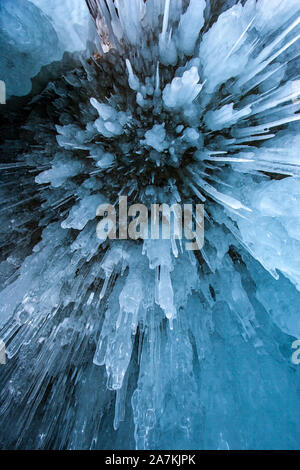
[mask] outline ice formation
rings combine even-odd
[[[66,51],[72,52],[86,49],[87,43],[91,33],[89,11],[84,1],[80,0],[29,0],[1,0],[0,7],[0,65],[2,77],[7,81],[7,97],[14,95],[21,96],[31,92],[31,79],[40,71],[41,67],[55,61],[60,60]]]
[[[242,2],[199,0],[99,0],[51,2],[1,0],[1,80],[5,80],[10,95],[30,92],[29,79],[38,73],[41,66],[60,59],[63,51],[78,51],[56,69],[48,68],[48,84],[42,91],[22,100],[22,107],[16,99],[1,107],[1,252],[0,339],[6,346],[7,364],[0,367],[0,448],[77,449],[298,449],[300,440],[299,367],[291,362],[293,341],[300,338],[300,164],[299,149],[300,91],[299,66],[300,11],[299,0],[247,0]],[[115,204],[121,194],[132,204],[203,203],[205,208],[205,243],[201,251],[184,251],[177,240],[107,240],[96,237],[97,207],[104,202]],[[88,32],[87,6],[97,29],[97,38]]]

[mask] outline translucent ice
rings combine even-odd
[[[34,4],[44,13],[50,18],[58,37],[64,51],[71,51],[69,52],[84,50],[86,47],[86,43],[89,36],[89,29],[90,17],[86,2],[79,0],[65,0],[62,2],[59,0],[51,0],[51,3],[47,0],[30,0],[30,2]]]
[[[200,0],[86,0],[47,1],[1,0],[1,77],[8,89],[7,105],[0,105],[4,117],[1,135],[0,236],[0,344],[5,344],[6,364],[0,366],[0,448],[16,449],[299,449],[299,367],[294,360],[300,334],[300,257],[299,64],[300,15],[299,0],[227,0],[215,2]],[[171,231],[165,240],[158,234],[169,224],[157,222],[154,238],[147,239],[136,228],[137,239],[128,239],[128,224],[134,224],[132,206],[150,213],[148,228],[153,224],[151,209],[156,204],[155,220],[173,205]],[[115,214],[114,239],[99,229],[109,212]],[[179,238],[178,221],[182,205],[199,209],[183,213],[189,223]],[[30,80],[45,65],[30,96],[9,100],[10,95],[30,92]],[[194,251],[185,248],[193,234],[199,243]],[[195,229],[204,225],[204,244]]]
[[[6,82],[7,96],[16,95],[24,95],[31,91],[31,78],[37,74],[42,66],[60,58],[62,51],[57,34],[49,18],[39,9],[30,2],[26,0],[17,0],[13,3],[9,0],[2,0],[0,7],[0,64],[1,74],[0,78]],[[32,28],[33,24],[39,25],[39,27]]]
[[[179,50],[183,51],[187,55],[192,55],[194,51],[195,45],[198,38],[201,30],[204,24],[204,18],[203,14],[206,5],[205,0],[191,0],[187,9],[185,13],[181,16],[178,29],[178,46]]]
[[[60,59],[65,51],[81,51],[85,49],[89,38],[94,32],[90,22],[90,16],[85,2],[81,0],[66,0],[62,2],[58,0],[49,1],[45,0],[17,0],[13,3],[9,0],[2,0],[0,8],[0,42],[1,46],[0,61],[2,78],[6,79],[8,96],[15,95],[19,96],[27,94],[31,89],[31,79],[40,71],[41,67],[52,62]],[[32,24],[40,26],[32,28]]]
[[[198,95],[202,89],[202,85],[199,82],[200,78],[196,67],[194,66],[187,70],[183,73],[182,77],[177,77],[173,79],[171,83],[166,86],[163,92],[163,100],[166,107],[171,108],[179,108],[190,105]]]

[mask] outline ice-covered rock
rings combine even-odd
[[[63,2],[59,0],[51,0],[51,3],[47,0],[30,0],[30,2],[37,6],[50,20],[58,36],[63,51],[67,51],[71,52],[83,50],[86,48],[86,44],[89,37],[90,16],[86,2],[79,0],[64,0]]]
[[[49,18],[38,8],[30,2],[26,0],[17,0],[13,3],[9,0],[2,0],[0,7],[0,78],[5,81],[6,87],[7,97],[14,95],[25,95],[31,91],[31,78],[35,76],[43,65],[50,63],[61,58],[62,51],[57,34]],[[39,25],[32,29],[33,24]]]
[[[5,80],[8,98],[12,95],[20,96],[25,95],[31,91],[31,79],[40,72],[41,67],[61,59],[64,52],[84,51],[88,40],[93,33],[89,12],[86,3],[82,0],[54,0],[50,2],[46,0],[17,0],[13,3],[9,0],[2,0],[0,7],[0,79]]]

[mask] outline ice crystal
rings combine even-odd
[[[299,0],[248,0],[244,2],[197,0],[93,0],[70,2],[51,2],[18,0],[13,14],[10,1],[1,2],[1,72],[12,96],[29,92],[28,80],[44,65],[61,59],[63,52],[86,49],[84,53],[65,54],[62,60],[43,69],[26,99],[11,99],[2,111],[1,255],[0,338],[6,346],[7,364],[0,367],[0,445],[4,448],[81,449],[106,448],[171,449],[295,449],[299,447],[299,369],[291,362],[292,342],[300,336],[299,300],[300,296],[300,167],[298,126],[300,105],[299,54],[300,22]],[[205,244],[200,251],[185,251],[177,240],[100,240],[96,235],[98,205],[107,202],[115,205],[120,195],[128,197],[128,204],[205,204]],[[87,6],[95,23],[93,27],[87,16]]]

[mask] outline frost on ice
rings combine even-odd
[[[42,79],[48,82],[41,92],[22,99],[22,106],[15,99],[6,105],[1,136],[1,187],[0,340],[6,344],[7,365],[1,368],[0,414],[1,418],[0,446],[4,448],[79,449],[106,448],[171,449],[295,449],[299,447],[299,368],[291,363],[293,341],[300,338],[300,203],[299,119],[300,103],[299,59],[300,11],[298,0],[248,0],[243,2],[198,0],[84,0],[57,2],[19,0],[13,4],[1,1],[1,78],[6,84],[9,95],[25,95],[32,89],[30,80],[44,66]],[[186,251],[180,240],[107,240],[96,238],[97,209],[100,204],[116,204],[120,195],[128,197],[128,204],[205,204],[205,242],[200,252]],[[48,64],[61,60],[63,52],[75,52],[60,62],[60,69]]]

